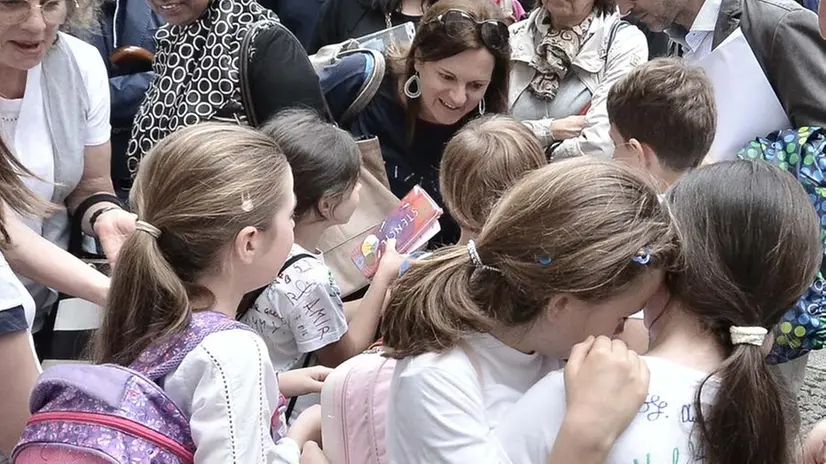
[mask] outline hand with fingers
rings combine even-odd
[[[646,364],[633,350],[629,350],[623,341],[601,336],[597,338],[592,337],[574,346],[564,372],[567,401],[567,411],[562,428],[549,458],[549,464],[576,462],[581,464],[602,463],[618,437],[634,418],[646,398],[649,382],[649,372]]]
[[[279,389],[282,394],[287,397],[291,397],[320,392],[324,381],[332,369],[321,365],[304,368],[289,370],[278,375]]]

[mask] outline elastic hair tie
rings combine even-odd
[[[733,326],[729,329],[731,340],[733,345],[739,345],[744,344],[758,346],[763,346],[768,332],[767,328],[761,327],[743,327]]]
[[[641,265],[646,265],[650,263],[651,259],[651,255],[650,250],[647,246],[639,250],[631,259],[635,262]]]
[[[486,265],[482,262],[481,258],[478,253],[474,240],[469,240],[467,244],[467,250],[471,260],[471,262],[474,266],[474,267],[491,271],[501,273],[501,270],[491,266]]]
[[[139,231],[147,233],[156,239],[160,238],[162,232],[158,228],[147,222],[140,220],[136,220],[136,231]]]

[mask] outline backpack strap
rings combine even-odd
[[[250,310],[258,298],[266,289],[270,285],[268,284],[246,294],[239,305],[236,315],[236,319],[239,320]],[[289,258],[280,269],[278,274],[279,276],[287,269],[300,260],[307,258],[314,258],[313,255],[305,253],[299,253]]]
[[[365,73],[367,76],[362,85],[355,99],[344,112],[341,117],[339,123],[342,127],[347,127],[352,120],[371,102],[381,86],[386,72],[386,61],[384,55],[376,50],[368,49],[357,49],[345,51],[339,54],[339,58],[356,53],[363,53],[367,55],[366,60]]]
[[[152,345],[139,356],[129,367],[143,374],[152,381],[157,382],[170,373],[176,370],[185,357],[210,334],[236,329],[254,331],[250,327],[220,313],[212,311],[198,311],[193,313],[187,329],[182,333],[169,337],[164,341]]]
[[[285,412],[285,420],[289,423],[292,413],[296,405],[297,400],[299,396],[293,396],[290,400]],[[303,360],[302,364],[302,368],[307,368],[310,364],[312,353],[306,353]]]
[[[247,118],[248,123],[252,127],[258,127],[259,123],[254,106],[249,78],[250,53],[252,38],[258,31],[271,22],[270,20],[265,20],[254,23],[247,31],[242,40],[239,55],[239,79],[242,102]]]

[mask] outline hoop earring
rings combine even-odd
[[[418,72],[408,78],[405,83],[403,90],[406,96],[410,99],[416,99],[420,97],[422,93],[421,88],[421,84]],[[415,91],[410,89],[415,86]]]
[[[482,116],[485,114],[486,110],[486,105],[485,100],[486,99],[482,98],[479,103],[478,108],[479,115]]]

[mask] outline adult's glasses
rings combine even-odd
[[[67,20],[67,9],[66,0],[47,0],[40,3],[33,3],[23,0],[0,0],[0,25],[5,26],[13,26],[21,24],[28,20],[32,14],[35,14],[35,10],[39,10],[45,23],[49,25],[61,25]]]
[[[492,19],[478,21],[465,11],[455,9],[451,9],[437,16],[433,22],[437,22],[443,26],[447,35],[451,37],[458,37],[470,30],[474,30],[479,36],[483,44],[488,48],[494,51],[503,52],[507,50],[509,45],[509,33],[507,25],[504,22]]]

